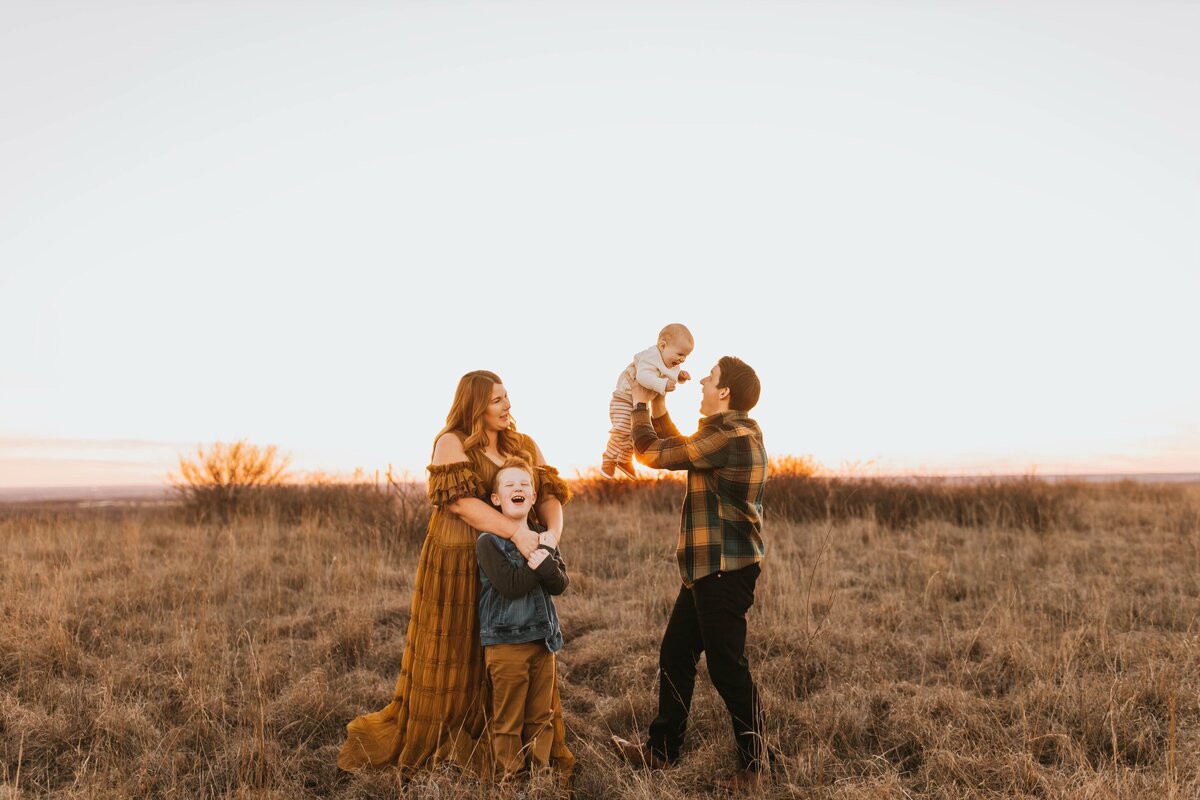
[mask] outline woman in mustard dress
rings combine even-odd
[[[521,455],[538,467],[536,516],[547,529],[541,540],[556,545],[563,528],[562,506],[569,498],[568,488],[531,438],[517,432],[509,414],[510,402],[498,375],[483,370],[464,374],[458,385],[446,425],[436,438],[427,490],[433,509],[417,568],[409,626],[393,700],[382,710],[361,716],[347,724],[347,738],[337,758],[339,768],[353,772],[368,766],[397,766],[406,777],[427,766],[448,762],[480,776],[491,774],[491,753],[486,722],[489,699],[479,628],[477,604],[479,582],[474,543],[481,530],[510,539],[526,556],[539,546],[539,536],[525,524],[509,520],[487,502],[495,474],[506,456]],[[557,685],[554,694],[554,739],[550,763],[569,779],[575,760],[567,746]]]

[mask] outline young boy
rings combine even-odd
[[[677,384],[688,381],[691,375],[679,368],[694,348],[694,340],[689,330],[683,324],[673,323],[666,326],[660,331],[656,345],[636,354],[633,360],[620,374],[610,402],[610,420],[612,424],[609,441],[602,458],[601,472],[610,479],[618,469],[629,478],[636,478],[632,457],[633,445],[631,438],[632,386],[636,383],[661,395],[674,390]]]
[[[526,560],[511,542],[484,531],[477,540],[477,554],[482,586],[478,600],[481,636],[486,667],[492,687],[492,711],[490,723],[496,772],[506,778],[520,771],[528,763],[536,767],[548,766],[552,740],[552,700],[555,683],[555,655],[564,643],[551,595],[560,595],[568,586],[566,566],[556,549],[543,544]],[[536,499],[532,483],[533,466],[521,458],[508,458],[496,474],[491,499],[510,520],[526,519]]]

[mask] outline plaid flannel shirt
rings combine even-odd
[[[667,415],[652,420],[648,409],[639,405],[632,414],[632,439],[640,461],[655,469],[688,470],[686,495],[683,506],[677,558],[684,583],[690,587],[695,580],[718,571],[731,571],[759,562],[763,559],[765,549],[761,533],[763,513],[762,500],[767,473],[767,458],[760,426],[743,411],[727,411],[703,418],[696,434],[684,437]]]

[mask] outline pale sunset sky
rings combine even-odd
[[[740,355],[760,372],[764,397],[755,411],[772,454],[808,454],[827,467],[946,473],[1200,472],[1200,4],[1179,2],[237,2],[8,2],[0,4],[0,409],[0,487],[157,483],[196,444],[244,438],[290,451],[297,469],[342,472],[393,465],[420,477],[461,373],[488,368],[504,378],[518,423],[565,472],[597,464],[607,436],[607,402],[619,371],[670,321],[688,324],[697,342],[686,368],[699,377],[723,354]],[[699,385],[686,383],[668,401],[681,428],[698,420]]]

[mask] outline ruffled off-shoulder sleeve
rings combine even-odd
[[[428,486],[428,496],[430,504],[437,508],[443,508],[451,502],[464,497],[478,497],[480,492],[479,480],[469,460],[441,465],[431,465],[427,467],[429,473]]]
[[[571,499],[571,491],[569,487],[559,474],[556,468],[548,465],[536,467],[538,482],[537,492],[541,498],[553,497],[559,500],[561,504],[565,504]]]

